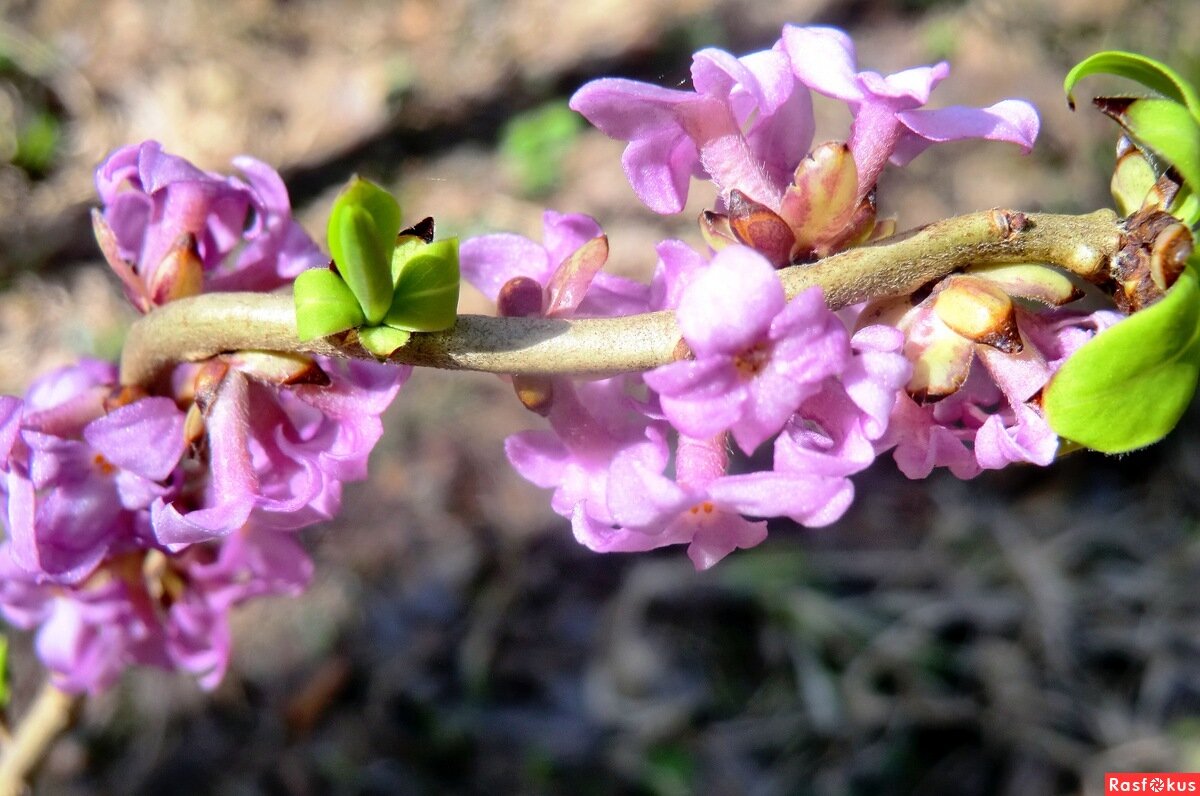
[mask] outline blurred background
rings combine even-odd
[[[186,678],[140,670],[85,706],[75,730],[54,748],[35,790],[49,794],[499,794],[1101,794],[1103,771],[1200,769],[1200,419],[1195,411],[1166,443],[1119,459],[1077,454],[1048,469],[1014,468],[963,483],[946,476],[910,483],[885,459],[857,479],[859,499],[841,523],[816,531],[774,522],[769,542],[696,574],[680,548],[635,556],[597,556],[577,546],[541,491],[517,478],[502,456],[503,437],[541,421],[521,409],[499,378],[420,371],[388,414],[369,482],[350,486],[341,518],[306,535],[319,567],[305,598],[257,603],[237,615],[234,664],[211,695]],[[319,241],[335,190],[354,171],[393,187],[410,220],[435,215],[441,235],[508,230],[539,238],[543,208],[596,215],[610,236],[613,269],[646,277],[663,236],[700,242],[693,220],[711,193],[694,184],[694,207],[678,219],[657,219],[636,202],[618,165],[621,148],[566,112],[565,99],[588,78],[611,74],[681,86],[695,49],[712,44],[740,54],[772,45],[784,22],[838,24],[854,34],[862,67],[884,72],[949,58],[954,68],[933,102],[984,105],[1015,95],[1037,103],[1044,129],[1033,156],[1003,145],[949,144],[884,178],[879,201],[903,228],[989,206],[1073,212],[1105,207],[1115,128],[1085,106],[1070,114],[1060,88],[1066,69],[1098,48],[1138,49],[1200,78],[1200,16],[1178,0],[964,0],[717,2],[710,0],[514,0],[244,0],[0,0],[0,390],[19,393],[36,374],[85,354],[115,357],[130,317],[90,238],[91,170],[111,148],[152,137],[205,168],[228,171],[231,156],[248,152],[282,169],[300,219]],[[40,681],[26,636],[13,637],[16,714]],[[845,137],[847,115],[823,106],[818,140]],[[482,297],[465,290],[463,312],[490,312]]]

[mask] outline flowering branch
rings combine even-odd
[[[1103,210],[1080,216],[989,210],[951,218],[887,239],[875,245],[845,251],[809,265],[790,267],[779,272],[789,298],[814,285],[823,288],[827,304],[835,309],[875,298],[908,294],[923,285],[967,266],[1030,262],[1052,264],[1095,283],[1109,278],[1108,265],[1126,243],[1126,231],[1113,211]],[[678,358],[680,336],[672,312],[663,311],[630,316],[573,320],[462,315],[452,330],[417,335],[389,358],[397,364],[512,374],[606,374],[653,369]],[[366,359],[371,357],[349,334],[302,342],[296,335],[292,296],[260,293],[211,293],[175,301],[159,307],[133,325],[125,344],[121,364],[122,384],[150,384],[177,362],[202,360],[230,350],[267,350]]]
[[[432,218],[404,229],[399,204],[385,190],[357,178],[334,200],[323,253],[292,217],[286,186],[269,165],[237,158],[238,177],[206,172],[150,142],[115,150],[95,173],[103,208],[92,213],[99,247],[143,318],[130,329],[120,367],[92,359],[41,376],[22,397],[0,395],[0,509],[7,521],[0,549],[0,614],[15,627],[38,630],[37,650],[52,678],[0,757],[0,786],[14,791],[70,717],[73,693],[98,693],[134,664],[186,671],[213,689],[229,665],[231,608],[264,595],[297,595],[311,580],[313,563],[293,532],[337,515],[345,483],[367,477],[367,457],[383,432],[380,417],[416,366],[511,374],[517,398],[548,425],[509,436],[504,454],[522,477],[545,490],[577,540],[596,552],[633,552],[680,544],[700,570],[767,538],[767,517],[819,528],[839,520],[855,498],[854,476],[887,452],[910,479],[943,467],[963,479],[1016,463],[1051,464],[1064,440],[1114,454],[1150,444],[1173,428],[1200,381],[1200,284],[1191,228],[1199,218],[1200,154],[1179,143],[1200,140],[1200,95],[1167,70],[1131,56],[1105,56],[1076,70],[1069,82],[1115,64],[1165,97],[1108,106],[1135,142],[1121,148],[1113,185],[1118,210],[1071,216],[995,209],[960,216],[897,235],[894,221],[876,216],[879,173],[943,142],[979,138],[1031,148],[1040,123],[1029,102],[1008,99],[986,107],[923,107],[949,68],[944,63],[885,76],[859,68],[852,43],[839,30],[788,26],[776,47],[741,57],[709,48],[694,55],[691,91],[604,78],[581,87],[569,104],[608,135],[627,142],[623,163],[635,195],[657,213],[681,212],[693,177],[711,179],[717,195],[699,220],[704,247],[661,240],[649,285],[604,272],[609,241],[595,218],[546,211],[541,242],[510,234],[435,240]],[[814,144],[811,91],[843,100],[854,118],[847,140]],[[496,303],[498,317],[455,316],[460,276]],[[1075,304],[1083,279],[1113,298],[1114,309]],[[753,458],[750,472],[731,465],[734,448]]]

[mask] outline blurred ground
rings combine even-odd
[[[679,549],[635,557],[597,556],[577,547],[540,492],[509,471],[500,446],[507,433],[536,424],[497,378],[420,372],[390,413],[369,483],[350,488],[340,521],[310,534],[320,573],[306,598],[260,604],[240,614],[233,671],[211,696],[185,679],[144,671],[86,706],[77,729],[54,750],[38,793],[390,794],[395,793],[1099,794],[1104,770],[1200,769],[1200,659],[1197,416],[1164,444],[1118,460],[1078,454],[1047,470],[1017,469],[962,483],[946,477],[910,483],[883,461],[859,480],[860,501],[841,523],[815,532],[779,524],[768,543],[696,575]],[[112,147],[149,137],[211,169],[246,151],[283,168],[301,219],[317,233],[336,187],[354,170],[397,187],[411,219],[433,214],[446,234],[506,229],[538,236],[542,207],[595,214],[611,236],[615,269],[645,274],[653,242],[669,235],[698,239],[690,221],[654,219],[636,204],[619,168],[620,146],[587,129],[564,134],[561,166],[533,176],[509,120],[567,96],[590,77],[612,73],[672,85],[686,78],[690,52],[709,43],[742,52],[771,45],[784,21],[837,23],[854,33],[862,65],[886,71],[949,57],[955,68],[936,102],[986,104],[1011,95],[1032,98],[1043,112],[1043,137],[1028,159],[1002,146],[947,145],[884,182],[880,202],[904,227],[987,206],[1079,211],[1104,205],[1113,131],[1096,114],[1066,112],[1060,80],[1072,63],[1097,48],[1134,48],[1194,71],[1200,26],[1182,3],[1115,0],[720,3],[703,0],[490,3],[479,0],[247,0],[243,2],[48,0],[0,5],[0,156],[0,279],[0,389],[17,392],[36,374],[84,353],[115,355],[127,316],[97,258],[86,220],[91,168]],[[22,639],[15,671],[18,710],[38,681]],[[828,113],[823,135],[838,136],[846,119]],[[463,311],[489,311],[477,295],[464,296]]]

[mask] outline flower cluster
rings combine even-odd
[[[299,593],[309,579],[312,564],[292,531],[333,516],[340,506],[342,482],[365,478],[367,456],[383,431],[379,417],[409,374],[407,368],[261,352],[233,352],[203,362],[180,365],[158,386],[120,385],[115,365],[91,360],[44,375],[22,398],[0,397],[0,502],[8,535],[0,548],[0,612],[17,627],[38,628],[37,649],[59,686],[72,692],[105,689],[132,663],[189,671],[208,688],[220,681],[229,656],[228,612],[232,606],[259,595]],[[278,175],[256,160],[237,161],[249,182],[207,173],[149,143],[115,151],[96,172],[104,209],[94,216],[102,244],[131,301],[142,310],[204,291],[272,288],[325,258],[291,218],[288,199]]]
[[[707,568],[735,549],[753,546],[766,538],[765,517],[788,516],[808,526],[826,525],[841,516],[854,497],[850,476],[874,460],[873,442],[883,434],[895,392],[907,381],[911,368],[899,351],[904,339],[897,330],[877,325],[852,334],[814,289],[788,302],[775,271],[760,254],[745,246],[732,246],[707,259],[679,241],[663,241],[654,281],[648,288],[574,265],[589,245],[603,239],[595,222],[587,217],[546,214],[545,247],[507,235],[485,236],[464,242],[461,254],[464,277],[498,299],[502,311],[529,281],[548,294],[567,292],[576,297],[566,316],[582,311],[600,314],[626,304],[636,310],[673,309],[693,357],[646,373],[585,382],[556,376],[532,391],[515,384],[524,403],[547,417],[551,429],[520,432],[507,440],[506,451],[513,466],[532,483],[554,490],[551,507],[570,520],[577,540],[596,551],[637,551],[684,543],[697,567]],[[748,455],[776,434],[773,468],[764,472],[731,475],[727,435]],[[564,235],[564,228],[594,232],[592,238]]]
[[[93,214],[98,239],[110,265],[120,279],[129,299],[142,313],[169,301],[205,292],[249,290],[265,291],[287,284],[304,269],[325,265],[326,259],[291,216],[290,202],[283,181],[271,167],[246,155],[233,161],[246,180],[203,171],[182,158],[163,152],[159,143],[150,141],[116,150],[96,169],[95,182],[104,210]]]
[[[858,68],[853,44],[842,32],[828,28],[787,26],[774,48],[741,57],[710,48],[694,55],[691,90],[670,89],[623,79],[599,79],[580,88],[569,104],[607,135],[628,142],[622,162],[635,195],[652,211],[667,214],[682,212],[693,177],[712,181],[717,196],[699,221],[707,249],[699,252],[680,241],[663,241],[653,282],[644,288],[602,273],[601,228],[589,217],[546,214],[544,246],[512,235],[489,235],[462,244],[463,275],[497,301],[501,314],[579,317],[674,309],[685,349],[679,360],[650,372],[595,381],[518,377],[513,384],[525,406],[547,417],[549,429],[520,432],[507,440],[507,457],[524,478],[553,491],[552,508],[571,522],[577,540],[596,551],[636,551],[683,543],[698,569],[766,538],[766,517],[788,517],[808,527],[838,520],[854,499],[851,478],[891,448],[903,472],[916,479],[942,465],[963,478],[1019,460],[1046,464],[1056,455],[1058,441],[1039,412],[1038,393],[1064,358],[1108,320],[1057,308],[1079,296],[1067,279],[1035,266],[948,279],[914,305],[907,297],[832,312],[817,288],[788,297],[775,271],[892,234],[894,223],[876,218],[876,183],[886,163],[902,166],[935,143],[973,138],[1009,142],[1028,152],[1038,132],[1038,115],[1026,101],[1006,100],[985,108],[924,108],[933,88],[949,74],[945,62],[885,76]],[[853,119],[847,138],[814,146],[813,91],[846,103]],[[1013,296],[1057,307],[1042,313],[1012,301]]]

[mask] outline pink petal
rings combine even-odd
[[[731,432],[738,445],[747,455],[751,455],[765,441],[779,432],[794,413],[804,399],[814,394],[820,387],[819,382],[810,382],[791,378],[771,366],[750,381],[748,386],[749,400],[743,405],[741,415],[731,427]]]
[[[601,271],[595,276],[586,294],[576,310],[575,317],[609,317],[634,314],[650,311],[650,286],[643,283],[617,276]]]
[[[593,217],[583,214],[561,214],[547,209],[543,214],[543,234],[542,243],[547,252],[550,267],[555,267],[576,251],[585,243],[604,234],[602,228]]]
[[[767,525],[766,521],[752,522],[734,513],[719,510],[708,522],[697,523],[687,554],[698,571],[709,569],[734,550],[751,548],[765,541],[767,534]]]
[[[537,430],[520,432],[507,438],[504,445],[506,455],[512,465],[522,477],[542,488],[551,488],[559,486],[562,482],[565,468],[572,460],[569,452],[556,436],[550,432]]]
[[[727,101],[709,98],[702,98],[693,102],[680,105],[677,110],[682,126],[699,152],[700,163],[725,194],[734,189],[769,207],[778,207],[784,185],[772,182],[764,168],[763,159],[752,150],[744,134],[742,126],[734,116]]]
[[[1027,101],[1009,99],[985,108],[974,108],[959,106],[937,109],[908,110],[897,114],[897,118],[910,130],[918,136],[929,141],[942,142],[974,138],[1018,144],[1026,154],[1031,150],[1038,134],[1040,123],[1036,109]]]
[[[501,233],[482,236],[465,240],[461,243],[459,257],[462,277],[495,303],[503,285],[517,276],[526,276],[544,285],[548,280],[553,267],[543,246],[522,236],[508,233]]]
[[[673,110],[679,103],[693,100],[696,96],[693,92],[668,89],[642,82],[616,78],[604,78],[589,82],[578,90],[569,101],[569,107],[582,115],[609,137],[627,141],[663,136],[678,127]]]
[[[594,552],[606,553],[613,552],[641,552],[688,541],[689,537],[681,533],[683,529],[680,523],[675,523],[665,529],[657,528],[643,530],[620,527],[615,528],[589,515],[583,502],[575,506],[570,515],[573,533],[578,542]]]
[[[772,320],[784,309],[786,301],[782,287],[774,269],[761,255],[744,246],[730,246],[717,254],[709,267],[696,278],[684,293],[680,302],[677,317],[681,331],[697,357],[721,353],[738,354],[754,345],[764,338]]]
[[[7,469],[7,463],[20,430],[20,426],[24,404],[20,398],[5,395],[0,397],[0,468]]]
[[[989,416],[975,436],[975,455],[980,467],[984,469],[1000,469],[1011,463],[1028,462],[1044,466],[1054,462],[1058,446],[1058,438],[1038,412],[1023,404],[1016,407],[1017,423],[1007,428],[1000,415]]]
[[[87,425],[84,430],[84,438],[110,462],[118,467],[153,481],[164,481],[176,467],[186,447],[183,437],[184,416],[171,399],[163,397],[149,397],[118,408]]]
[[[650,309],[676,309],[684,291],[691,283],[708,266],[708,260],[682,241],[667,239],[656,245],[658,259],[650,289]]]
[[[843,31],[828,27],[801,27],[786,25],[783,30],[782,39],[784,49],[791,61],[793,73],[803,84],[822,94],[853,103],[863,100],[864,94],[858,82],[855,49],[852,41]]]
[[[696,52],[691,70],[693,85],[698,93],[719,98],[729,98],[736,93],[745,94],[750,101],[747,106],[764,115],[770,115],[788,99],[795,82],[785,55],[775,50],[761,51],[739,58],[719,49],[707,48]],[[745,116],[740,116],[739,121],[746,121]]]
[[[622,164],[628,180],[639,200],[654,212],[666,215],[676,214],[682,211],[686,202],[691,177],[699,162],[699,154],[694,144],[680,128],[677,133],[633,140],[626,148],[622,157]]]
[[[883,77],[873,72],[865,72],[860,75],[863,87],[878,100],[891,100],[898,101],[896,109],[918,107],[927,103],[934,87],[949,75],[949,64],[943,61],[935,65],[912,68]]]
[[[801,84],[796,84],[789,99],[780,105],[773,114],[759,117],[745,136],[751,149],[760,159],[767,175],[774,185],[785,186],[791,183],[796,166],[807,153],[811,147],[815,130],[815,119],[810,91]]]
[[[691,437],[708,438],[726,430],[742,415],[744,405],[748,398],[748,392],[731,366],[720,359],[674,363],[645,374],[646,383],[658,392],[664,414],[676,429]]]
[[[630,448],[614,458],[609,474],[608,489],[608,506],[614,521],[621,525],[641,530],[654,528],[661,530],[671,518],[695,503],[700,497],[661,474],[666,462],[664,443],[660,456]]]
[[[254,505],[259,486],[249,451],[248,382],[242,374],[231,370],[223,380],[206,418],[210,473],[208,490],[202,508],[183,513],[173,505],[164,505],[160,499],[151,508],[151,522],[158,540],[168,546],[189,544],[226,536],[244,525]]]
[[[1036,346],[1026,341],[1024,348],[1018,354],[1007,354],[990,347],[981,345],[976,346],[976,352],[1000,389],[1013,405],[1021,404],[1029,399],[1046,385],[1052,374],[1052,370]]]
[[[829,524],[839,518],[852,503],[854,492],[852,483],[846,478],[802,477],[786,473],[759,472],[722,478],[710,486],[710,496],[723,507],[727,507],[743,514],[762,517],[787,516],[808,527],[816,527]]]

